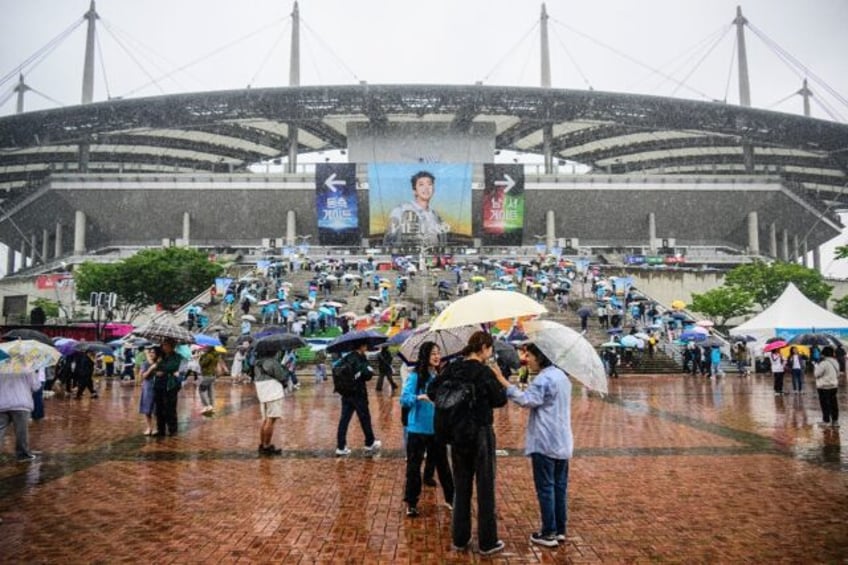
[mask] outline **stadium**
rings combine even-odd
[[[94,102],[83,93],[83,105],[0,117],[0,189],[4,190],[0,239],[8,248],[7,274],[31,275],[90,258],[147,246],[184,245],[213,250],[276,248],[283,254],[306,242],[329,253],[419,252],[426,243],[407,227],[405,240],[385,244],[388,209],[409,195],[409,174],[439,168],[433,204],[450,226],[446,238],[426,249],[447,253],[546,252],[592,255],[604,253],[624,261],[733,265],[753,258],[812,261],[820,269],[819,246],[843,230],[834,205],[845,190],[848,126],[837,122],[752,108],[746,103],[747,67],[739,64],[741,105],[632,94],[550,88],[550,69],[542,65],[541,86],[536,88],[477,85],[393,85],[301,86],[294,71],[288,87],[206,92]],[[331,217],[326,193],[341,189],[345,219]],[[539,155],[537,166],[497,162],[499,154]],[[495,200],[521,211],[507,223],[490,209]],[[333,161],[304,167],[298,159],[309,154],[334,154]],[[541,20],[543,61],[549,60],[544,5]],[[263,172],[256,164],[282,162],[285,171]],[[300,46],[292,41],[292,69],[299,67]],[[745,20],[740,11],[735,22],[738,34],[744,34]],[[299,13],[295,2],[291,25],[297,29]],[[91,29],[96,22],[93,6],[86,18]],[[739,61],[744,60],[744,40],[739,45]],[[504,185],[513,191],[504,200]]]

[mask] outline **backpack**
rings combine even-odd
[[[350,354],[340,360],[334,363],[332,367],[332,372],[334,392],[344,397],[348,397],[354,395],[357,389],[357,381],[354,369],[353,364],[349,358]]]
[[[434,394],[433,399],[435,408],[434,427],[435,435],[439,441],[456,446],[467,446],[475,443],[479,426],[474,419],[477,397],[476,388],[473,382],[454,378],[448,378],[441,382]]]

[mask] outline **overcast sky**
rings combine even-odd
[[[351,84],[364,80],[374,84],[471,84],[539,86],[539,2],[500,0],[301,0],[301,85]],[[97,0],[99,17],[95,98],[153,96],[180,92],[288,86],[292,1],[279,0]],[[553,87],[627,92],[739,103],[737,68],[734,58],[736,0],[548,0]],[[740,5],[753,29],[746,30],[753,107],[801,114],[802,99],[795,95],[806,72],[786,65],[785,59],[794,58],[827,85],[809,78],[814,94],[813,117],[848,121],[848,107],[826,91],[827,87],[847,99],[848,0],[747,0]],[[81,20],[89,5],[89,0],[0,0],[0,74],[14,78],[0,84],[0,116],[15,112],[15,96],[9,96],[17,81],[18,67]],[[85,24],[78,26],[50,52],[24,67],[25,82],[40,94],[27,93],[26,111],[80,103],[85,35]],[[829,254],[823,252],[823,264],[830,263]]]

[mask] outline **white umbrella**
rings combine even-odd
[[[530,342],[535,343],[542,352],[556,365],[588,388],[606,394],[608,390],[606,373],[603,364],[594,347],[584,336],[572,329],[555,322],[544,320],[536,320],[525,322],[524,328]]]
[[[696,326],[698,326],[706,328],[710,328],[714,326],[714,322],[710,320],[704,319],[696,322]]]
[[[242,318],[240,319],[252,322],[256,322],[257,320],[253,315],[247,314],[240,317]]]
[[[436,330],[478,324],[513,318],[538,315],[548,311],[545,307],[526,295],[517,292],[493,290],[482,290],[471,295],[458,299],[445,308],[436,318],[430,328]]]

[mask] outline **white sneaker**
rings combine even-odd
[[[346,447],[342,449],[336,449],[335,451],[335,455],[338,456],[346,456],[351,454],[351,450],[347,447]]]
[[[373,443],[369,446],[365,446],[365,451],[370,452],[372,452],[380,449],[382,444],[380,440],[375,439]]]

